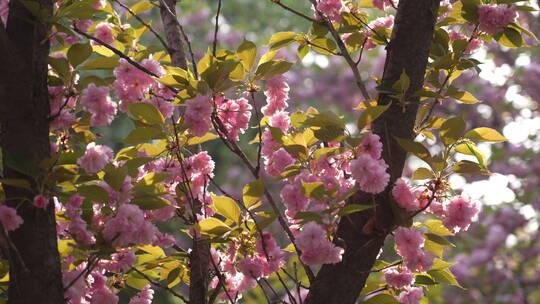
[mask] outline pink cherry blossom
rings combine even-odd
[[[35,207],[40,208],[44,208],[48,205],[49,201],[45,196],[41,195],[36,195],[33,200],[33,203]]]
[[[136,256],[132,250],[127,248],[121,250],[111,255],[111,261],[101,261],[100,266],[109,271],[114,272],[126,271],[132,266],[133,266],[136,260]]]
[[[129,304],[151,304],[153,299],[153,296],[154,292],[150,285],[146,285],[141,291],[130,300]]]
[[[360,150],[371,155],[371,157],[375,159],[379,159],[381,156],[383,146],[378,135],[371,133],[366,136],[363,139],[360,145]]]
[[[403,257],[406,267],[412,271],[419,272],[426,272],[430,270],[433,265],[433,260],[434,262],[435,255],[429,252],[419,249],[415,251],[407,253],[409,255]]]
[[[386,170],[388,166],[386,164],[382,159],[378,160],[373,158],[368,154],[362,154],[350,162],[350,169],[352,175],[358,183],[361,190],[370,193],[380,193],[385,189],[390,177]]]
[[[266,170],[269,175],[273,176],[277,176],[283,172],[287,166],[294,164],[295,158],[288,153],[285,149],[281,148],[274,152],[268,160],[266,164]]]
[[[81,19],[76,21],[74,27],[83,32],[87,32],[90,27],[92,26],[93,22],[92,20],[86,19]]]
[[[54,120],[50,122],[49,127],[54,130],[61,129],[67,129],[71,127],[75,121],[76,117],[73,113],[66,109],[62,109],[59,113],[57,112],[53,114]]]
[[[418,189],[413,189],[409,186],[408,182],[403,179],[398,179],[395,184],[392,190],[392,194],[394,198],[398,205],[408,211],[415,211],[421,208],[420,203],[418,199],[421,193]]]
[[[514,21],[517,15],[514,7],[507,6],[503,5],[489,4],[478,5],[479,29],[484,32],[491,35],[495,34],[503,30],[503,28],[509,24]]]
[[[100,23],[96,26],[95,34],[95,37],[103,41],[104,43],[109,44],[113,43],[115,39],[114,38],[113,33],[111,28],[113,25],[109,23],[104,22]],[[92,40],[92,44],[94,45],[98,45],[101,44]]]
[[[6,206],[7,205],[0,205],[0,221],[6,231],[11,231],[16,230],[22,223],[23,225],[23,219],[19,216],[14,208]]]
[[[216,103],[218,107],[218,116],[226,131],[226,137],[231,140],[235,141],[239,141],[239,134],[243,134],[247,130],[251,114],[252,107],[249,103],[248,100],[244,98],[240,98],[236,100],[229,99],[225,99],[220,96],[216,97]]]
[[[336,246],[326,238],[326,232],[322,226],[314,222],[310,222],[305,225],[297,236],[296,243],[299,249],[302,250],[301,260],[307,265],[328,264],[333,264],[341,261],[343,250],[342,248]]]
[[[101,86],[97,87],[92,82],[89,86],[82,91],[82,95],[80,102],[84,109],[92,114],[91,119],[91,125],[96,126],[105,126],[110,124],[114,118],[117,111],[117,107],[116,103],[111,100],[109,94],[109,88],[106,86]]]
[[[90,173],[96,173],[100,171],[104,168],[106,164],[112,161],[113,157],[113,153],[112,149],[107,146],[97,145],[93,142],[87,145],[86,150],[84,155],[77,160],[77,164]]]
[[[392,0],[373,0],[373,5],[377,8],[381,10],[383,10],[387,7],[392,7],[394,1]]]
[[[92,291],[92,294],[90,304],[117,304],[119,300],[119,297],[112,291],[104,285]]]
[[[142,211],[138,206],[129,204],[124,204],[119,207],[117,215],[113,218],[107,221],[103,230],[103,234],[104,238],[115,246],[126,246],[132,244],[150,244],[154,241],[157,228],[151,223],[145,219]]]
[[[423,296],[423,289],[420,287],[413,287],[399,294],[397,298],[398,302],[402,304],[419,304]]]
[[[337,23],[341,22],[341,18],[340,13],[343,8],[343,4],[341,0],[318,0],[317,4],[316,9],[326,16],[332,21]]]
[[[479,211],[478,203],[471,201],[468,197],[462,196],[455,196],[445,207],[443,218],[443,222],[446,227],[451,230],[455,232],[466,231],[470,225],[473,217],[477,215]]]
[[[267,116],[272,116],[277,112],[282,111],[287,108],[288,104],[287,101],[289,97],[289,91],[290,89],[286,81],[287,79],[282,75],[277,75],[265,81],[267,89],[264,93],[266,97],[267,105],[261,108],[262,113]]]
[[[80,300],[84,295],[86,291],[86,282],[84,276],[80,275],[86,265],[82,263],[75,269],[71,271],[64,270],[62,279],[64,288],[71,286],[65,291],[64,296],[73,303],[79,303]]]
[[[282,189],[280,194],[283,204],[287,207],[286,215],[292,218],[300,211],[304,211],[308,204],[309,199],[302,194],[301,189],[297,184],[286,184]]]
[[[413,256],[417,255],[417,251],[424,245],[425,240],[421,232],[415,228],[400,228],[394,232],[394,236],[397,249],[398,252],[402,257]]]
[[[4,23],[4,25],[7,24],[7,20],[9,12],[9,0],[1,0],[0,3],[0,22]]]
[[[409,269],[395,266],[383,270],[384,277],[387,283],[391,286],[395,288],[400,289],[411,285],[414,281],[414,275]]]
[[[196,97],[187,101],[186,106],[185,119],[186,123],[191,124],[188,130],[192,135],[197,136],[202,136],[206,134],[209,130],[211,126],[211,114],[213,110],[212,107],[210,98],[200,95]]]
[[[291,123],[290,118],[288,112],[282,111],[283,112],[278,112],[273,115],[270,117],[270,121],[269,123],[271,127],[278,128],[285,132],[291,127]]]

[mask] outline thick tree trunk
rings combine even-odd
[[[48,119],[49,109],[47,82],[47,61],[49,50],[49,43],[47,36],[49,26],[34,17],[23,5],[21,1],[10,1],[9,17],[6,30],[0,25],[0,62],[3,69],[0,78],[0,108],[1,142],[4,178],[26,179],[34,189],[39,176],[38,164],[48,157],[50,152]],[[45,210],[36,208],[30,203],[35,194],[31,191],[4,185],[7,205],[15,208],[24,221],[22,226],[9,234],[10,245],[7,253],[10,263],[9,304],[45,303],[64,303],[62,281],[57,242],[54,206],[51,202]],[[48,0],[33,1],[50,14],[52,10],[52,1]],[[5,243],[9,242],[2,233]]]
[[[306,304],[331,303],[350,304],[355,303],[363,287],[388,234],[397,225],[392,210],[390,192],[392,185],[402,174],[407,153],[395,141],[394,137],[413,138],[413,128],[418,108],[417,99],[409,98],[410,103],[404,110],[395,99],[392,105],[373,125],[373,132],[380,136],[383,144],[383,157],[390,168],[391,179],[388,187],[384,192],[374,197],[364,193],[356,193],[348,203],[367,204],[377,203],[376,212],[365,212],[355,213],[341,220],[336,237],[344,242],[346,246],[342,262],[332,265],[324,265],[319,272],[304,303]],[[439,4],[439,0],[400,0],[398,8],[391,40],[387,48],[387,55],[382,83],[390,86],[397,81],[404,69],[411,81],[409,94],[422,87],[436,18],[436,10]],[[393,100],[386,95],[379,95],[379,104],[387,104]]]
[[[190,304],[207,304],[207,299],[208,285],[209,281],[210,243],[208,239],[195,236],[192,243],[192,250],[190,254],[190,277],[189,300]],[[173,65],[187,70],[187,64],[183,38],[176,12],[176,8],[177,0],[160,0],[160,13],[166,36],[168,48],[168,52],[171,58]],[[201,215],[200,204],[194,204],[198,210],[193,211]]]

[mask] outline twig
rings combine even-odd
[[[114,47],[106,43],[100,39],[79,30],[75,27],[72,27],[73,30],[79,34],[89,39],[97,42],[113,52],[115,54],[127,61],[136,68],[149,75],[154,77],[159,78],[159,76],[138,63],[122,52]],[[163,85],[176,94],[180,91],[173,87],[168,85]]]
[[[257,122],[258,122],[258,138],[259,140],[257,154],[257,162],[256,171],[257,175],[259,175],[261,166],[262,150],[262,133],[263,133],[261,124],[261,120],[259,115],[259,111],[257,107],[255,98],[253,89],[250,93],[253,104],[255,114]]]
[[[167,291],[173,295],[177,297],[183,301],[187,304],[190,302],[183,296],[179,294],[170,288],[156,281],[149,277],[144,273],[140,271],[134,267],[131,267],[132,270],[136,272],[144,278],[153,285]]]
[[[269,0],[276,4],[280,6],[286,10],[291,12],[309,21],[316,23],[320,23],[320,21],[306,15],[287,6],[283,4],[282,4],[280,0]]]
[[[217,11],[215,19],[214,36],[213,40],[213,44],[212,53],[214,57],[216,56],[217,44],[217,37],[219,29],[219,18],[221,10],[222,2],[222,0],[218,0],[218,4]]]
[[[344,43],[339,34],[334,27],[331,22],[331,21],[326,18],[316,7],[317,3],[316,0],[309,0],[313,5],[316,12],[319,16],[324,22],[325,26],[327,27],[337,44],[337,45],[341,52],[341,56],[343,56],[351,69],[355,78],[356,85],[357,85],[361,92],[361,93],[366,100],[370,100],[371,98],[364,84],[357,66],[347,49]]]
[[[142,24],[150,30],[156,37],[161,43],[167,51],[169,51],[169,47],[162,37],[155,31],[151,25],[146,22],[139,16],[128,7],[118,0],[112,0],[115,2],[120,6],[126,10],[128,12]]]

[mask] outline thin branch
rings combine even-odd
[[[167,291],[178,298],[185,302],[186,304],[190,303],[189,302],[185,297],[159,282],[155,281],[144,273],[140,271],[134,267],[131,267],[132,270],[136,272],[144,278],[153,285]]]
[[[222,4],[222,0],[218,0],[218,4],[217,11],[215,19],[214,36],[213,40],[213,44],[212,53],[214,57],[216,56],[217,44],[218,40],[217,39],[219,28],[219,18],[221,10]]]
[[[149,75],[158,78],[160,76],[156,74],[147,69],[116,48],[106,43],[100,39],[79,30],[75,27],[72,27],[73,30],[79,34],[102,45],[113,52],[115,54],[127,61],[136,68]],[[180,91],[179,90],[169,85],[165,85],[168,89],[172,91],[176,94]]]
[[[324,22],[323,24],[327,27],[336,42],[341,54],[345,59],[347,63],[351,69],[355,78],[355,81],[363,96],[366,100],[370,100],[371,98],[364,84],[357,66],[355,62],[348,51],[347,48],[336,29],[334,27],[331,21],[322,14],[316,7],[317,3],[316,0],[310,0],[314,7],[318,15]]]
[[[318,23],[320,23],[320,21],[306,15],[300,12],[295,10],[290,7],[285,5],[279,0],[269,0],[276,4],[280,6],[286,10],[291,12],[296,15],[301,17],[311,22]]]
[[[128,7],[118,0],[111,0],[113,1],[123,8],[142,24],[150,30],[156,37],[161,43],[168,52],[170,52],[169,46],[167,44],[161,36],[155,31],[151,25],[146,22],[139,16]]]

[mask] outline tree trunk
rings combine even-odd
[[[12,0],[9,5],[9,17],[6,28],[0,25],[0,62],[3,68],[0,78],[0,110],[1,142],[4,178],[27,180],[35,191],[31,191],[4,185],[6,204],[15,208],[24,221],[23,225],[9,234],[9,240],[5,240],[5,233],[0,234],[6,243],[11,242],[7,251],[10,264],[10,278],[8,296],[8,304],[49,303],[64,303],[62,280],[57,242],[54,204],[50,203],[46,209],[40,209],[33,206],[31,202],[36,192],[36,182],[39,178],[39,163],[49,157],[50,152],[48,119],[49,113],[49,106],[47,84],[47,60],[49,52],[49,42],[47,38],[49,26],[36,18],[23,6],[22,2]],[[52,11],[52,0],[33,0],[43,9],[50,15]]]
[[[189,304],[206,304],[208,288],[210,259],[210,243],[208,238],[193,236],[192,249],[190,256],[190,277],[189,300]],[[173,65],[181,68],[187,70],[187,64],[183,38],[176,12],[176,8],[177,0],[160,0],[160,13],[166,36],[168,51]],[[201,204],[194,204],[195,208],[194,213],[201,214]],[[200,150],[197,146],[191,152],[197,152]]]
[[[407,153],[395,141],[394,136],[412,139],[414,125],[418,108],[418,99],[408,98],[409,103],[404,111],[397,101],[382,93],[379,97],[379,104],[387,104],[392,101],[392,106],[373,123],[373,132],[380,136],[383,147],[383,157],[389,168],[391,177],[389,184],[384,192],[375,196],[359,192],[349,199],[349,203],[372,205],[373,200],[377,203],[376,212],[366,212],[354,213],[341,220],[337,233],[337,239],[346,245],[342,263],[324,265],[319,272],[304,303],[307,304],[330,303],[351,304],[355,303],[363,287],[388,234],[395,228],[396,222],[392,210],[392,201],[390,191],[395,180],[401,176]],[[436,17],[436,11],[439,4],[439,0],[400,0],[390,43],[387,47],[387,55],[383,78],[383,85],[390,86],[397,81],[404,69],[411,81],[409,94],[422,88]]]

